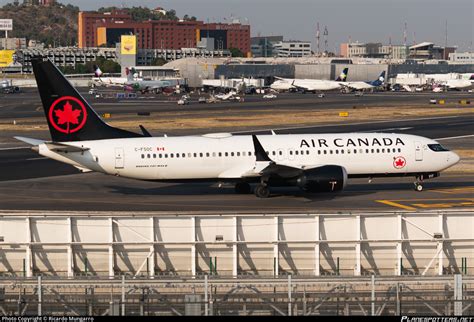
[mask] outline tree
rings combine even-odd
[[[160,57],[157,57],[152,61],[151,65],[154,66],[162,66],[168,62],[164,59]]]
[[[230,53],[231,51],[231,56],[234,57],[245,57],[244,53],[239,49],[237,48],[232,48],[234,47],[230,48],[229,49]]]

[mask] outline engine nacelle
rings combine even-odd
[[[334,165],[328,165],[316,168],[307,170],[300,176],[296,180],[296,185],[306,191],[313,192],[330,192],[341,191],[346,187],[348,178],[347,172],[345,168],[340,166]]]

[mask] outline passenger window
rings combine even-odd
[[[197,153],[194,153],[194,157],[196,158],[197,157]]]
[[[401,148],[398,148],[398,152],[401,152]]]
[[[203,153],[199,153],[199,156],[202,158],[203,157]]]
[[[331,150],[328,151],[330,152],[328,153],[333,154],[333,151]]]
[[[168,158],[168,154],[163,155],[166,157],[164,158]]]
[[[186,156],[186,154],[184,153],[182,153],[182,157],[185,158]]]
[[[206,157],[210,157],[210,153],[206,153]]]
[[[339,150],[335,150],[335,154],[339,154]]]
[[[309,149],[308,151],[307,149],[306,154],[309,155],[310,153]]]
[[[379,153],[380,153],[380,149],[377,149],[376,152]]]
[[[190,153],[188,153],[188,158],[191,158],[192,156],[192,154]]]
[[[225,152],[225,157],[228,157],[228,152]]]
[[[319,151],[318,149],[317,154],[320,155],[321,153],[320,149]]]
[[[212,154],[213,157],[216,157],[216,153],[214,151]]]
[[[289,152],[290,155],[293,155],[293,151],[291,149]]]
[[[153,154],[153,158],[156,158],[156,154]]]
[[[369,149],[367,149],[365,150],[367,154],[369,153]]]
[[[341,150],[341,154],[344,154],[344,150]]]
[[[144,159],[145,157],[145,155],[143,154],[141,154],[141,158]]]
[[[147,158],[150,158],[150,154],[147,154]]]
[[[219,152],[218,155],[220,157],[222,157],[222,152]]]
[[[371,153],[374,153],[374,149],[371,149]]]
[[[385,149],[382,149],[381,152],[384,153],[385,153]]]
[[[174,158],[174,154],[172,152],[170,155],[170,158]]]
[[[325,150],[322,152],[326,155],[327,154],[327,150]]]
[[[237,156],[240,156],[240,152],[237,152]]]
[[[357,149],[354,149],[353,153],[354,151],[354,154],[357,154]]]
[[[283,155],[282,151],[279,151],[279,155],[282,156]]]
[[[276,152],[274,151],[272,151],[272,155],[275,156],[276,154]]]
[[[234,152],[231,152],[231,156],[233,157],[234,156]]]
[[[162,158],[164,156],[161,154],[159,154],[159,158]]]
[[[180,156],[178,152],[176,155],[176,158],[180,158],[178,157]]]
[[[298,155],[299,154],[298,151],[295,151],[295,155]]]

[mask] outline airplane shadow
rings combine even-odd
[[[112,185],[106,186],[114,194],[149,196],[217,196],[221,195],[226,196],[249,196],[255,198],[253,191],[249,194],[236,194],[233,187],[227,186],[219,188],[210,184],[192,183],[194,184],[176,184],[159,187],[148,188],[123,186]],[[270,197],[266,199],[262,199],[258,198],[257,200],[264,200],[282,198],[303,198],[305,202],[320,201],[329,201],[339,197],[348,196],[360,196],[373,194],[375,191],[360,191],[325,193],[318,192],[314,193],[306,192],[294,187],[272,187]]]

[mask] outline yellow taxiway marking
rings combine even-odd
[[[401,208],[407,210],[416,210],[416,208],[404,205],[401,204],[393,201],[385,200],[376,200],[376,202],[377,202],[391,206]]]
[[[430,191],[447,194],[451,194],[468,193],[474,193],[474,187],[460,187],[458,188],[439,189],[430,189]]]
[[[451,198],[447,199],[438,198],[434,199],[410,199],[388,200],[376,200],[376,202],[403,209],[408,210],[415,210],[418,208],[428,209],[431,208],[442,208],[463,207],[467,207],[474,206],[474,198]],[[425,202],[429,202],[431,201],[438,201],[435,203],[422,203]]]

